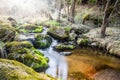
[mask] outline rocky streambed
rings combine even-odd
[[[64,22],[57,22],[53,20],[42,22],[33,23],[27,22],[18,22],[13,19],[12,23],[8,18],[7,22],[4,22],[4,21],[0,23],[0,52],[1,53],[0,57],[3,58],[14,60],[18,61],[29,67],[33,68],[35,71],[40,72],[44,72],[48,75],[49,79],[52,80],[50,79],[56,80],[56,79],[49,76],[50,75],[54,77],[59,78],[63,80],[82,80],[84,79],[89,80],[93,79],[98,80],[104,80],[103,78],[106,80],[110,80],[111,76],[115,76],[112,80],[117,80],[116,76],[115,74],[119,75],[120,66],[119,63],[120,63],[118,58],[113,57],[106,52],[108,52],[112,54],[116,54],[118,57],[120,48],[118,44],[119,44],[119,37],[116,36],[119,35],[119,29],[115,28],[117,29],[108,28],[108,36],[104,39],[99,38],[98,34],[97,33],[99,29],[100,28],[94,29],[89,27],[81,24],[73,24],[68,22],[62,21]],[[106,51],[105,52],[105,53],[98,51],[99,47]],[[112,70],[111,74],[112,75],[105,74]],[[101,79],[99,76],[103,77]],[[110,77],[106,77],[105,77],[106,76],[108,76]],[[113,42],[113,44],[110,43]],[[87,48],[90,47],[92,48]],[[108,55],[105,54],[107,53]]]

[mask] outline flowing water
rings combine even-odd
[[[52,38],[52,43],[50,47],[46,49],[39,49],[40,51],[41,52],[47,57],[49,58],[49,68],[44,72],[51,75],[54,77],[55,77],[59,78],[63,80],[67,80],[68,67],[66,59],[65,60],[64,56],[60,55],[59,52],[55,51],[53,47],[57,44],[58,44],[57,40],[56,40]],[[47,30],[49,29],[45,28],[44,27],[44,31],[40,34],[42,34],[46,35],[47,34]]]
[[[99,51],[99,50],[87,48],[80,48],[70,51],[71,53],[72,51],[72,54],[68,56],[63,56],[59,54],[62,52],[59,52],[55,51],[53,47],[57,44],[58,44],[57,40],[52,39],[52,43],[50,47],[46,49],[39,49],[45,56],[49,58],[49,68],[44,72],[51,75],[54,77],[61,78],[59,79],[66,80],[80,80],[84,79],[83,80],[87,78],[89,79],[93,78],[93,76],[101,70],[102,70],[109,68],[107,69],[111,68],[114,69],[118,71],[120,71],[120,59],[116,58]],[[19,36],[22,37],[20,38],[25,40],[28,39],[33,39],[34,37],[34,33],[32,34],[27,35],[23,35]],[[40,34],[47,34],[47,28],[44,28],[44,31]]]
[[[60,52],[54,51],[53,46],[55,46],[57,43],[57,41],[53,39],[52,41],[53,41],[50,47],[50,48],[43,50],[39,50],[43,53],[44,53],[45,56],[49,58],[49,67],[46,71],[46,73],[52,75],[54,77],[55,77],[59,78],[63,80],[67,80],[67,76],[68,70],[67,62],[64,57],[65,56],[62,56],[58,53]]]

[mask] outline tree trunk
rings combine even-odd
[[[68,20],[69,21],[73,23],[74,23],[75,10],[76,1],[78,0],[72,0],[70,11],[70,14]]]
[[[59,4],[58,15],[57,21],[60,22],[61,13],[62,5],[62,0],[59,0]]]
[[[111,0],[108,0],[108,1],[105,8],[103,21],[102,23],[101,30],[101,38],[104,38],[106,34],[105,35],[106,29],[106,28],[108,25],[109,12],[109,8],[110,6]]]
[[[101,38],[104,38],[106,34],[105,35],[106,30],[106,26],[107,28],[109,23],[109,18],[113,11],[116,7],[118,2],[120,1],[118,0],[115,1],[117,2],[113,3],[112,0],[108,0],[106,4],[105,11],[104,12],[104,16],[101,28]]]

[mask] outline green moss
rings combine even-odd
[[[43,26],[40,26],[33,31],[33,32],[37,33],[41,33],[43,30]]]
[[[47,35],[37,34],[35,37],[35,45],[33,45],[37,48],[47,48],[51,45],[52,41],[51,37]]]
[[[20,29],[19,32],[26,33],[28,33],[28,31],[24,29]]]
[[[0,60],[0,80],[57,80],[55,79],[54,78],[50,76],[50,77],[47,75],[35,72],[34,70],[18,62],[13,60],[1,59]]]
[[[80,38],[77,40],[77,44],[80,45],[87,45],[89,41],[87,40],[89,39],[84,38]]]
[[[59,44],[55,46],[55,49],[58,50],[71,50],[75,48],[75,46],[73,45],[67,45],[63,44]]]
[[[10,42],[6,44],[6,47],[8,54],[9,52],[8,57],[10,59],[12,59],[17,60],[21,62],[30,67],[31,67],[36,70],[39,69],[43,68],[44,67],[48,67],[48,62],[47,64],[48,60],[45,56],[44,58],[44,56],[41,52],[34,48],[32,44],[30,42],[26,41],[19,42],[13,41],[15,42]]]
[[[67,33],[69,33],[71,30],[73,28],[68,26],[64,28]]]
[[[43,24],[48,27],[56,26],[60,26],[60,23],[56,21],[52,20],[48,21]]]
[[[19,53],[25,53],[29,51],[28,49],[31,49],[33,46],[30,42],[26,41],[19,42],[15,41],[14,42],[10,42],[6,44],[7,51],[10,53],[14,52]]]
[[[20,33],[32,33],[30,32],[37,33],[41,33],[43,29],[43,26],[39,26],[32,24],[24,24],[22,25],[18,28]]]
[[[65,40],[63,39],[68,38],[68,35],[64,28],[60,27],[51,27],[50,29],[49,27],[48,34],[49,34],[53,37],[60,40]]]

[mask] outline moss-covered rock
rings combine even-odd
[[[15,28],[10,25],[11,24],[5,23],[0,23],[0,40],[4,42],[10,41],[14,40],[16,31]]]
[[[33,68],[34,69],[38,71],[42,71],[44,69],[48,67],[48,63],[46,62],[48,62],[48,58],[44,57],[43,54],[33,47],[33,46],[30,42],[26,41],[18,42],[14,41],[14,42],[7,43],[6,45],[6,49],[8,54],[8,58],[11,59],[17,60],[23,63],[28,66]]]
[[[88,39],[84,38],[78,38],[77,43],[79,45],[88,45],[88,41],[89,43]]]
[[[47,48],[51,45],[52,41],[51,37],[48,35],[37,34],[35,37],[34,47],[35,46],[37,48]]]
[[[13,60],[1,59],[0,60],[0,80],[57,80],[52,77],[49,77],[48,75],[35,72],[34,70],[30,68],[19,62]]]
[[[77,25],[75,24],[72,25],[72,31],[73,29],[75,33],[79,35],[80,34],[86,33],[89,32],[89,31],[91,28],[87,26],[80,24]]]
[[[59,40],[63,40],[69,37],[68,36],[68,35],[64,28],[60,27],[51,27],[50,29],[49,27],[48,34],[49,34],[53,37]]]
[[[32,31],[35,33],[41,33],[43,30],[43,26],[39,26],[34,30]]]
[[[67,33],[69,34],[70,31],[71,33],[72,27],[71,26],[67,26],[64,28]]]
[[[75,46],[73,45],[59,44],[57,44],[54,48],[57,50],[71,50],[75,48]]]
[[[60,26],[60,23],[56,21],[52,20],[44,22],[44,25],[47,27],[52,27],[55,26],[53,27]]]
[[[22,33],[32,33],[30,32],[37,33],[41,33],[43,30],[43,26],[39,26],[32,24],[24,24],[19,27],[19,32]]]

